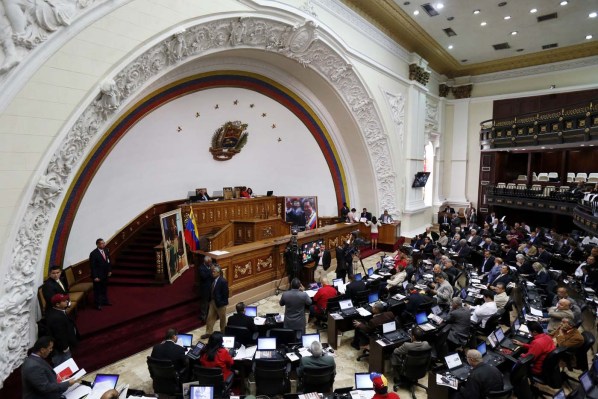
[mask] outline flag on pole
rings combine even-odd
[[[198,230],[193,211],[192,207],[191,207],[188,220],[185,225],[185,238],[191,250],[198,250],[199,246]]]

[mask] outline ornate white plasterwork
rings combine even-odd
[[[426,97],[426,110],[424,126],[425,141],[426,145],[431,139],[433,133],[439,133],[439,123],[438,119],[439,113],[438,101],[427,96]]]
[[[45,0],[41,1],[23,0],[0,0],[0,47],[2,51],[0,55],[0,81],[2,81],[6,74],[24,60],[34,48],[46,41],[51,34],[69,25],[83,13],[91,8],[109,0]]]
[[[23,362],[29,343],[29,325],[36,289],[36,275],[43,261],[40,257],[51,223],[51,215],[64,198],[64,194],[82,162],[106,127],[117,118],[117,112],[123,104],[133,100],[149,82],[182,64],[205,54],[229,50],[234,47],[256,49],[278,53],[316,71],[329,82],[353,113],[366,142],[375,173],[376,184],[381,206],[394,213],[396,206],[396,183],[388,142],[379,117],[365,87],[351,67],[338,53],[320,39],[316,25],[312,21],[296,26],[278,21],[256,17],[228,18],[198,24],[168,37],[152,46],[97,87],[97,95],[67,130],[37,183],[12,243],[10,261],[4,282],[4,290],[0,297],[0,388],[8,375]]]
[[[404,149],[405,122],[405,108],[406,100],[403,94],[394,94],[383,90],[384,94],[389,106],[392,119],[395,125],[398,136],[399,148]],[[401,195],[403,195],[405,187],[404,183],[401,179],[400,185]],[[399,210],[395,208],[393,215],[400,218]]]

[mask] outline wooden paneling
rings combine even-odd
[[[568,106],[579,103],[588,102],[598,97],[598,89],[589,90],[565,93],[552,94],[540,96],[527,97],[494,101],[493,106],[493,119],[509,118],[529,113],[537,113],[546,110],[555,109]]]

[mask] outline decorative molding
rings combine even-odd
[[[429,80],[430,76],[430,72],[423,67],[414,63],[409,64],[409,79],[414,80],[424,86],[426,86]]]
[[[264,259],[258,258],[257,261],[256,268],[257,272],[259,272],[263,270],[270,269],[273,267],[273,260],[272,256],[267,257],[269,258]]]
[[[470,98],[473,87],[472,83],[467,85],[463,85],[450,88],[452,92],[455,98],[455,99],[459,99]]]
[[[240,277],[243,277],[248,276],[252,274],[252,265],[251,261],[248,261],[245,265],[241,265],[237,264],[234,265],[234,278],[237,279]]]
[[[54,33],[64,29],[88,10],[109,0],[74,0],[28,1],[17,2],[4,0],[0,2],[0,25],[0,44],[3,51],[0,57],[0,84],[4,81],[7,73],[28,58],[33,49],[42,44]],[[6,12],[10,4],[10,12]]]
[[[433,135],[438,134],[439,132],[439,106],[437,101],[430,97],[426,95],[426,111],[424,125],[425,143],[432,141]]]
[[[300,10],[304,12],[314,18],[317,18],[317,14],[315,11],[314,5],[312,4],[311,0],[305,0],[305,1],[301,7],[300,6]]]
[[[264,18],[227,18],[198,24],[168,37],[152,46],[97,87],[97,95],[62,136],[47,166],[37,182],[16,233],[5,278],[4,291],[0,297],[0,353],[4,354],[0,359],[0,386],[10,373],[22,363],[29,344],[29,322],[33,314],[36,277],[43,261],[40,257],[52,216],[61,203],[69,183],[78,170],[77,166],[97,141],[106,127],[115,120],[122,105],[133,99],[152,80],[187,61],[206,54],[238,48],[251,48],[278,53],[316,71],[329,81],[352,112],[363,134],[374,169],[380,206],[392,213],[396,213],[396,178],[393,171],[388,139],[383,130],[381,120],[365,87],[350,65],[328,45],[318,38],[316,24],[310,22],[295,26]],[[278,215],[283,211],[278,203]]]

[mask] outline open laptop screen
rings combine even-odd
[[[113,389],[116,387],[119,377],[119,375],[115,374],[97,374],[93,382],[93,387],[106,387],[106,390]]]
[[[458,353],[455,353],[445,356],[445,361],[449,370],[451,370],[458,367],[462,365],[462,362],[460,358]]]
[[[428,323],[428,319],[426,314],[425,312],[421,312],[416,314],[416,322],[419,326],[420,325]]]
[[[360,273],[356,273],[354,276],[354,280],[357,281],[363,280],[362,279],[362,274]]]
[[[487,350],[487,347],[485,342],[481,342],[477,347],[477,349],[481,354],[482,356],[486,354]]]
[[[274,337],[269,337],[267,338],[258,338],[257,349],[258,350],[276,350],[277,345],[276,342],[276,338]]]
[[[247,306],[245,309],[245,315],[252,317],[256,317],[257,315],[257,306]]]
[[[373,389],[373,383],[370,378],[370,374],[368,373],[355,373],[355,389],[358,390]]]
[[[592,390],[593,387],[593,383],[588,371],[587,373],[587,371],[580,375],[579,380],[583,388],[586,393]]]
[[[349,299],[347,300],[345,300],[339,301],[339,305],[341,310],[345,310],[348,309],[353,308],[353,305],[351,300]]]
[[[386,334],[392,332],[396,330],[396,325],[395,321],[391,321],[391,322],[384,323],[382,326],[383,332],[383,334]]]
[[[223,336],[223,347],[227,348],[228,349],[234,349],[235,347],[235,337],[233,336]]]
[[[378,292],[373,292],[375,293],[370,293],[368,296],[368,303],[373,303],[378,301],[379,300],[379,296]]]
[[[490,333],[487,338],[492,348],[494,349],[497,347],[498,343],[498,342],[495,336],[494,332],[492,333]]]
[[[442,313],[442,312],[441,308],[437,305],[436,305],[432,307],[431,310],[434,315],[438,315]]]
[[[315,333],[313,334],[306,334],[302,335],[302,346],[305,348],[310,348],[312,342],[316,341],[320,342],[320,337],[319,333]]]
[[[193,334],[177,334],[177,344],[181,345],[184,347],[189,347],[193,346],[192,342],[193,338]]]
[[[502,342],[504,338],[504,334],[503,330],[499,327],[494,332],[496,338],[498,343]]]
[[[564,389],[560,389],[553,397],[553,399],[566,399],[566,396],[563,390]]]
[[[211,386],[200,386],[192,385],[190,386],[189,395],[189,399],[213,399],[214,395],[214,388]]]
[[[339,279],[341,278],[337,279],[333,279],[332,282],[334,287],[337,287],[343,283],[343,279]]]
[[[369,276],[373,275],[374,271],[374,269],[375,268],[371,267],[367,269],[367,272],[368,276]]]

